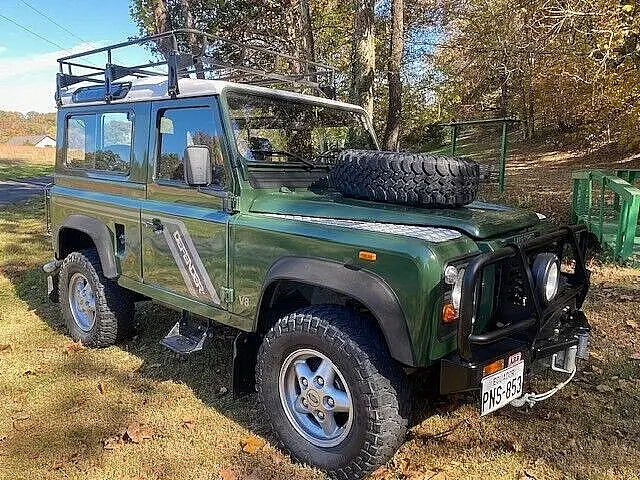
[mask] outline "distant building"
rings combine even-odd
[[[55,138],[48,135],[42,135],[20,136],[13,137],[8,140],[7,144],[12,145],[16,145],[27,146],[25,145],[33,146],[41,148],[48,147],[55,147],[56,143]]]

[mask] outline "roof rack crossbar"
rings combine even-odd
[[[195,74],[199,78],[207,72],[217,79],[234,77],[239,83],[264,84],[283,84],[315,90],[325,95],[335,95],[336,69],[327,65],[313,60],[304,59],[273,49],[229,39],[192,29],[178,29],[164,33],[138,38],[58,58],[59,70],[57,83],[56,98],[61,99],[61,90],[84,81],[105,84],[105,101],[109,102],[113,83],[128,76],[140,77],[159,76],[167,76],[167,93],[173,97],[179,95],[178,79]],[[113,62],[114,52],[120,48],[154,43],[155,52],[164,52],[164,60],[152,61],[139,65],[121,65]],[[106,53],[105,68],[85,64],[89,56]],[[226,49],[232,56],[239,55],[241,62],[226,61],[214,52]],[[74,73],[73,69],[91,69],[92,73],[79,75]],[[295,73],[285,73],[279,70],[291,63]],[[181,44],[178,40],[178,36],[187,36]],[[192,44],[195,38],[199,45],[195,50]],[[147,70],[162,67],[164,72]],[[189,45],[190,52],[185,52],[185,45]],[[103,75],[102,81],[92,78]],[[272,68],[264,68],[265,64],[270,64]],[[66,67],[68,73],[64,73]]]

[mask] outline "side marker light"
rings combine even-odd
[[[358,255],[359,260],[372,261],[376,261],[377,259],[377,254],[373,252],[365,251],[360,251]]]

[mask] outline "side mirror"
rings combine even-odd
[[[184,178],[186,183],[191,186],[205,186],[211,184],[212,180],[212,168],[209,148],[206,146],[196,145],[187,147],[184,153],[183,165],[184,169]]]

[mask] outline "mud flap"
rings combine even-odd
[[[257,353],[262,341],[262,336],[254,333],[241,332],[236,337],[234,341],[233,352],[233,391],[234,397],[240,397],[254,393],[255,389],[255,369],[257,361]]]

